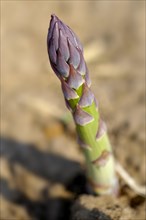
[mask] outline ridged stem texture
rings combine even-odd
[[[105,124],[100,115],[97,101],[95,99],[94,95],[90,89],[91,83],[88,70],[83,55],[83,48],[79,40],[73,31],[66,25],[56,16],[52,14],[51,18],[50,25],[47,38],[47,44],[50,63],[53,69],[60,81],[66,104],[66,105],[71,112],[73,116],[74,121],[76,125],[76,129],[78,138],[78,142],[83,150],[86,159],[87,169],[87,174],[88,178],[96,193],[101,194],[112,194],[116,192],[117,188],[117,180],[115,176],[114,160],[110,143],[107,134],[107,129]]]

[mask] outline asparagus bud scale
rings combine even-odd
[[[83,54],[83,48],[79,40],[73,31],[66,25],[56,16],[52,14],[51,18],[50,25],[47,38],[47,45],[49,58],[51,66],[60,81],[66,104],[67,108],[71,111],[76,127],[79,145],[82,147],[86,160],[87,168],[87,174],[89,181],[93,187],[96,193],[103,194],[114,193],[117,188],[117,180],[115,175],[114,160],[110,143],[107,134],[107,130],[106,126],[104,122],[101,118],[99,111],[98,104],[95,99],[94,95],[90,89],[91,83],[89,76],[89,72],[84,59]]]

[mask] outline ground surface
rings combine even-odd
[[[144,60],[145,46],[145,38],[144,1],[73,1],[69,2],[61,1],[1,1],[1,8],[1,80],[2,95],[1,120],[1,220],[65,220],[69,219],[80,220],[112,219],[117,220],[145,220],[145,200],[130,189],[121,180],[121,194],[119,198],[103,197],[99,198],[88,194],[86,177],[84,169],[85,165],[83,156],[77,144],[73,122],[66,118],[67,112],[61,92],[59,81],[53,73],[48,62],[46,46],[46,37],[51,13],[55,13],[77,33],[85,48],[85,55],[92,79],[92,89],[100,104],[100,111],[108,126],[111,141],[116,158],[141,186],[146,184],[145,171],[145,149],[144,145],[145,137],[144,122],[145,110],[144,106],[145,72]]]

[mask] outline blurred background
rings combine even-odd
[[[145,136],[144,122],[145,110],[144,106],[145,76],[145,1],[109,1],[1,1],[1,8],[1,123],[1,213],[2,219],[25,219],[48,219],[52,220],[63,219],[69,219],[71,205],[75,196],[86,193],[85,185],[86,181],[84,169],[84,159],[76,141],[74,125],[68,114],[60,87],[60,83],[50,67],[47,52],[46,40],[51,14],[54,13],[63,21],[74,30],[84,47],[84,54],[89,69],[92,82],[92,89],[99,101],[101,114],[107,124],[115,155],[117,159],[140,184],[146,184],[144,176],[145,170],[144,162],[145,152],[144,146]],[[139,209],[138,215],[143,215],[143,210]]]

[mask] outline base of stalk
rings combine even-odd
[[[111,195],[118,196],[119,192],[119,183],[117,178],[115,177],[113,181],[112,185],[100,185],[90,180],[89,181],[90,184],[96,194],[101,195],[106,195],[104,194],[108,195],[107,194]]]

